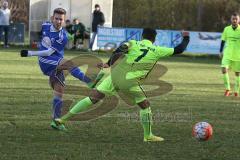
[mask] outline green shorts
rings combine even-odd
[[[119,95],[126,103],[130,105],[134,105],[143,101],[146,99],[146,96],[142,88],[136,80],[126,80],[122,78],[116,77],[118,79],[114,80],[114,78],[110,75],[107,77],[101,82],[97,88],[97,90],[107,95]]]
[[[240,61],[235,61],[225,58],[223,58],[221,63],[221,67],[224,67],[230,69],[235,72],[240,72]]]

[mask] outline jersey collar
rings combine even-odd
[[[240,29],[240,25],[239,25],[234,29],[233,28],[232,24],[231,26],[233,30],[234,30],[235,30]]]
[[[145,39],[141,40],[146,44],[148,45],[152,45],[153,43],[149,40]]]
[[[56,30],[54,26],[52,24],[50,27],[50,32],[58,32],[62,30],[62,26],[60,29],[61,30]]]

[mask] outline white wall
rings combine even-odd
[[[79,18],[82,23],[86,25],[86,27],[91,27],[92,19],[92,13],[94,9],[95,4],[99,4],[101,7],[102,12],[104,13],[106,22],[105,21],[105,26],[110,27],[112,26],[112,18],[113,4],[113,0],[81,0],[79,3],[79,0],[71,0],[71,19],[78,18]]]
[[[112,27],[112,20],[113,4],[113,0],[92,0],[92,12],[94,9],[95,4],[99,4],[101,8],[101,10],[104,14],[105,18],[105,22],[106,21],[104,26],[108,27]]]
[[[92,1],[90,0],[81,0],[80,2],[77,0],[71,0],[71,20],[75,19],[73,18],[78,18],[87,28],[91,27],[91,14],[92,10],[91,12]]]
[[[105,26],[107,27],[111,27],[112,25],[112,18],[113,4],[113,0],[30,0],[30,16],[29,29],[30,27],[29,33],[31,34],[40,31],[41,27],[41,23],[44,21],[50,20],[50,18],[54,9],[58,7],[61,7],[67,10],[67,19],[73,20],[74,18],[78,18],[87,28],[91,28],[92,18],[92,13],[94,9],[95,4],[99,4],[101,7],[102,12],[104,13],[106,22],[105,21]],[[29,36],[32,37],[32,35]]]
[[[71,3],[70,1],[72,0],[50,0],[50,3],[49,10],[50,8],[49,13],[49,20],[52,15],[54,10],[54,9],[58,8],[62,8],[66,10],[67,14],[66,17],[68,20],[71,16]]]
[[[42,28],[41,27],[42,22],[47,20],[48,18],[48,12],[49,0],[31,0],[30,3],[29,20],[29,30],[32,31],[38,31]]]

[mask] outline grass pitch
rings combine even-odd
[[[172,160],[227,160],[225,159],[233,160],[240,159],[239,151],[240,145],[240,140],[239,136],[240,130],[240,114],[239,98],[229,97],[223,97],[224,89],[220,69],[220,60],[216,58],[202,57],[170,57],[159,62],[167,67],[168,71],[161,79],[170,83],[173,85],[173,89],[170,93],[160,96],[150,98],[151,105],[154,116],[154,121],[153,132],[157,135],[164,137],[166,141],[159,143],[143,143],[143,131],[139,121],[139,112],[138,107],[130,107],[121,101],[115,109],[99,118],[88,121],[78,121],[67,123],[68,132],[64,133],[53,130],[49,127],[50,119],[52,92],[49,86],[47,77],[42,75],[38,66],[36,57],[26,58],[20,58],[17,50],[9,49],[4,51],[0,50],[0,159],[3,160],[74,160],[143,160],[153,160],[157,159]],[[212,124],[214,133],[212,139],[206,142],[199,142],[192,138],[191,133],[193,124],[200,121],[206,121]],[[76,95],[65,94],[65,98],[75,101],[84,97],[83,91],[80,89]],[[84,89],[84,84],[68,76],[66,82],[70,85],[80,86]],[[68,52],[66,54],[66,58],[72,58],[79,55],[79,52]],[[104,60],[108,57],[96,55]]]

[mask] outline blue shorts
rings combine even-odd
[[[39,57],[39,65],[44,75],[50,76],[49,77],[49,83],[52,88],[54,88],[54,84],[56,83],[60,83],[63,86],[65,86],[65,77],[63,73],[63,71],[57,71],[57,67],[63,58],[59,57],[47,56],[49,57]]]
[[[46,56],[48,57],[39,57],[39,65],[43,73],[44,74],[48,76],[49,76],[53,73],[52,72],[56,71],[57,67],[58,66],[60,62],[63,58],[54,56],[55,57],[51,56]]]

